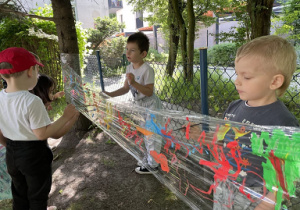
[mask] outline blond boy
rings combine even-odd
[[[235,61],[235,69],[237,76],[235,83],[236,89],[239,93],[240,99],[231,103],[224,114],[224,119],[242,123],[269,126],[290,126],[299,127],[299,122],[295,117],[278,98],[283,95],[289,85],[296,68],[296,54],[293,46],[284,39],[278,36],[271,35],[257,38],[245,44],[238,49]],[[269,202],[252,203],[248,198],[240,193],[238,187],[231,184],[233,202],[232,209],[274,209],[275,203],[275,197],[272,191],[267,196]],[[228,196],[229,194],[227,185],[220,185],[213,197],[219,202],[214,204],[214,210],[227,210],[226,204],[229,205]],[[263,177],[263,169],[261,165],[265,160],[254,155],[249,152],[245,152],[242,157],[252,161],[252,168],[247,168]],[[246,180],[245,185],[256,192],[262,193],[262,180],[252,173],[248,173],[245,168],[246,174]],[[242,147],[243,151],[251,151],[251,145],[250,138],[239,138],[239,143]],[[228,148],[224,148],[224,153],[228,155]],[[232,161],[232,157],[227,157],[228,160]],[[229,143],[225,138],[224,142]],[[242,181],[245,178],[243,173]]]

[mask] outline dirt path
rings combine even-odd
[[[53,164],[53,180],[52,189],[50,195],[49,204],[58,206],[59,210],[76,210],[125,209],[143,210],[154,209],[167,209],[178,210],[191,208],[187,206],[165,187],[152,175],[139,175],[132,171],[136,165],[136,160],[126,152],[108,136],[101,133],[97,128],[87,133],[80,132],[67,134],[62,140],[53,154],[58,157]]]

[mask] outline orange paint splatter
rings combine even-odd
[[[154,133],[147,130],[143,128],[137,126],[136,128],[137,130],[138,131],[145,135],[146,136],[153,135]]]
[[[150,154],[154,159],[155,161],[161,165],[162,170],[168,173],[170,170],[168,166],[168,161],[165,155],[160,153],[159,155],[156,151],[152,150],[151,149]]]

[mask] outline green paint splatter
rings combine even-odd
[[[295,196],[295,182],[300,180],[300,156],[299,152],[300,144],[300,133],[296,132],[292,134],[291,138],[283,131],[279,129],[273,129],[271,138],[269,132],[261,132],[261,135],[258,137],[256,133],[252,133],[251,143],[252,149],[254,154],[258,156],[262,156],[266,158],[266,163],[262,163],[263,169],[263,177],[266,182],[266,187],[269,191],[273,191],[272,186],[279,188],[276,197],[276,203],[275,210],[279,210],[281,208],[281,204],[283,200],[283,190],[279,182],[277,173],[269,159],[271,151],[273,150],[275,156],[281,159],[284,163],[282,166],[283,174],[288,194],[291,196]],[[263,139],[267,144],[268,146],[264,152],[263,148]]]

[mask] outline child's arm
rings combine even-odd
[[[254,210],[274,210],[275,208],[275,204],[276,204],[275,199],[276,201],[275,194],[273,192],[269,192],[266,197],[267,198],[274,202],[274,203],[270,203],[265,201],[261,201],[255,208]]]
[[[131,85],[132,86],[137,90],[144,95],[149,97],[152,96],[153,92],[154,84],[149,84],[145,85],[145,86],[140,84],[135,81],[135,78],[133,74],[131,73],[127,73],[126,75],[127,79]]]
[[[112,92],[108,92],[104,91],[102,92],[109,96],[111,97],[115,97],[123,95],[129,92],[129,88],[128,81],[126,78],[123,86],[123,87],[117,90]]]
[[[6,147],[6,140],[1,131],[0,129],[0,144],[1,144]]]
[[[51,100],[55,100],[55,99],[63,97],[65,95],[64,91],[59,91],[61,92],[57,92],[57,93],[53,95],[53,99]]]
[[[53,123],[47,126],[36,129],[33,129],[33,132],[39,140],[44,140],[50,137],[56,138],[57,136],[58,131],[64,127],[67,123],[74,115],[78,114],[78,111],[76,110],[74,105],[70,104],[65,108],[63,115],[57,120]]]
[[[79,116],[79,112],[73,116],[65,125],[65,126],[60,129],[60,130],[55,134],[56,135],[51,137],[57,139],[63,136],[70,130],[77,120]]]

